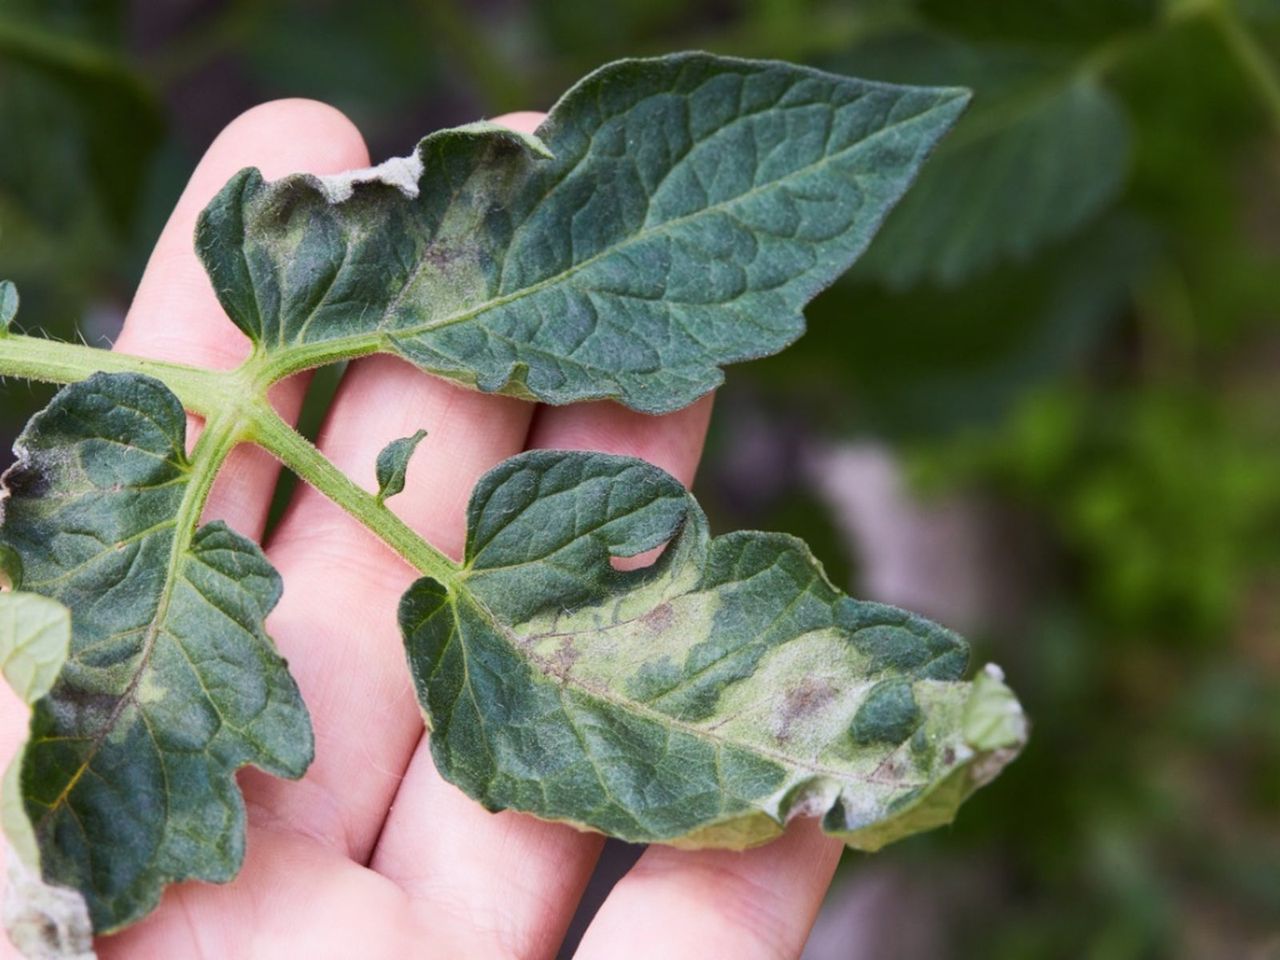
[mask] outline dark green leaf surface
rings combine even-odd
[[[307,347],[312,358],[359,347],[396,352],[428,371],[478,387],[558,404],[606,396],[648,413],[679,409],[722,382],[721,365],[775,353],[802,334],[802,307],[850,265],[914,177],[926,154],[962,111],[968,95],[957,88],[911,88],[866,82],[790,65],[688,54],[612,64],[589,76],[561,99],[533,138],[482,123],[429,135],[413,156],[338,178],[292,177],[268,184],[255,169],[238,174],[204,212],[198,232],[198,249],[230,317],[263,348],[281,353]]]
[[[244,855],[244,808],[232,773],[249,762],[278,775],[297,777],[305,771],[313,751],[309,722],[296,688],[262,625],[282,590],[280,580],[257,547],[218,522],[193,532],[184,508],[193,471],[185,452],[185,413],[166,387],[144,376],[101,374],[63,390],[29,425],[16,447],[19,462],[4,476],[7,493],[0,539],[23,559],[23,590],[59,600],[73,611],[70,655],[52,690],[35,704],[20,776],[21,793],[36,835],[44,880],[81,891],[99,933],[122,926],[154,907],[164,883],[187,877],[223,882],[235,876]]]
[[[505,462],[481,479],[470,505],[464,577],[452,592],[428,578],[415,583],[402,602],[401,621],[436,763],[444,776],[491,809],[513,808],[631,840],[742,848],[775,837],[790,816],[822,816],[823,829],[864,850],[951,820],[959,803],[1014,756],[1026,733],[1020,708],[993,668],[964,683],[968,650],[961,638],[928,621],[883,605],[852,600],[833,588],[803,543],[785,535],[740,532],[711,540],[702,511],[674,478],[639,460],[587,453],[531,452]],[[635,555],[670,541],[659,562],[642,571],[616,572],[609,558]]]
[[[404,490],[408,465],[417,447],[427,435],[427,430],[418,430],[413,435],[391,441],[379,454],[376,461],[376,477],[378,488],[377,498],[380,503]]]

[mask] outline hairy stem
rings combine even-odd
[[[345,475],[312,444],[294,430],[268,407],[257,411],[248,433],[248,438],[274,455],[289,469],[360,522],[386,543],[419,572],[432,577],[446,587],[451,586],[458,576],[460,566],[429,544],[384,505]]]
[[[230,374],[167,362],[153,360],[91,347],[28,336],[7,334],[0,336],[0,376],[63,384],[80,381],[98,372],[145,374],[163,382],[181,401],[188,410],[208,418],[224,406],[233,388],[228,382]]]
[[[424,540],[372,495],[355,484],[299,433],[279,418],[266,399],[266,389],[280,377],[258,358],[236,371],[214,371],[83,346],[21,335],[0,335],[0,375],[56,383],[80,382],[97,372],[146,374],[158,379],[174,392],[186,409],[219,426],[218,435],[232,446],[243,439],[256,443],[277,457],[290,470],[349,513],[418,570],[449,587],[457,577],[459,566]],[[198,470],[210,469],[209,484],[229,450],[219,448],[210,464],[208,454],[196,459]],[[347,358],[352,353],[350,343],[342,355],[305,357],[302,366],[312,366]],[[197,454],[210,448],[203,435]]]
[[[387,339],[382,333],[374,332],[307,344],[300,344],[278,354],[265,356],[256,362],[258,378],[265,384],[274,383],[294,374],[335,363],[348,361],[388,350]]]

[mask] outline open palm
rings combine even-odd
[[[395,619],[396,605],[415,573],[356,522],[310,489],[301,489],[265,548],[288,585],[268,625],[309,706],[316,737],[316,761],[301,782],[282,782],[251,770],[241,773],[249,820],[248,855],[240,877],[227,886],[188,883],[170,888],[157,911],[140,925],[97,944],[106,958],[395,957],[555,957],[601,848],[601,838],[515,813],[489,814],[439,777],[430,758]],[[348,369],[320,437],[320,447],[340,468],[372,489],[375,455],[389,441],[424,425],[432,431],[405,491],[391,507],[435,546],[457,557],[461,549],[466,501],[478,476],[502,460],[528,448],[592,449],[644,457],[688,482],[697,467],[710,409],[709,399],[668,417],[647,417],[608,403],[551,408],[465,391],[388,356],[358,360]],[[578,956],[790,957],[798,955],[839,856],[840,844],[805,823],[769,846],[743,854],[649,849],[614,891],[586,935]],[[222,133],[198,167],[156,247],[117,347],[129,353],[220,368],[233,367],[246,357],[249,344],[224,315],[192,248],[196,215],[228,177],[244,166],[259,166],[268,178],[299,171],[330,174],[369,162],[360,135],[341,114],[319,103],[294,100],[267,104],[240,117]],[[223,519],[248,538],[261,538],[279,467],[261,450],[246,448],[232,454],[209,501],[205,519]],[[25,734],[25,708],[10,694],[4,701],[3,747],[11,754]],[[302,377],[281,383],[271,395],[282,415],[296,418],[307,385]],[[498,121],[531,132],[541,115],[517,113]]]

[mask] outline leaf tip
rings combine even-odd
[[[988,752],[1017,751],[1026,741],[1028,733],[1028,722],[1021,705],[1011,689],[1005,684],[1003,671],[996,665],[988,663],[974,678],[971,693],[965,707],[963,722],[963,735],[968,744],[977,751]]]

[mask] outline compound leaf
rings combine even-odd
[[[559,102],[532,138],[485,122],[432,134],[408,157],[337,177],[295,176],[267,184],[255,169],[238,173],[203,213],[197,247],[228,315],[263,349],[318,361],[378,350],[396,352],[425,370],[479,388],[554,403],[613,397],[642,412],[665,412],[685,406],[720,383],[724,364],[773,354],[802,334],[802,307],[850,265],[915,176],[924,157],[964,108],[968,93],[953,87],[903,87],[862,81],[781,63],[685,54],[652,60],[620,61],[589,75]]]
[[[186,415],[175,396],[156,380],[133,374],[98,375],[64,389],[28,426],[16,445],[17,462],[4,477],[5,498],[0,542],[21,558],[22,589],[68,606],[72,625],[67,659],[48,693],[34,703],[29,741],[21,755],[18,787],[35,837],[44,882],[80,891],[98,933],[135,921],[156,904],[164,883],[187,878],[226,882],[236,874],[244,854],[244,807],[232,774],[248,762],[281,776],[300,777],[313,755],[310,725],[298,691],[262,625],[281,593],[280,579],[257,547],[218,522],[194,531],[191,488],[197,469],[185,452]]]
[[[598,454],[540,451],[513,457],[483,477],[472,497],[463,578],[450,590],[430,579],[419,580],[402,599],[400,619],[436,763],[443,775],[490,809],[512,808],[635,841],[741,848],[769,840],[794,815],[821,815],[824,830],[869,851],[900,837],[950,821],[961,801],[1015,755],[1026,733],[1021,710],[993,667],[973,682],[962,681],[969,653],[959,636],[896,608],[849,599],[831,585],[804,544],[790,536],[749,532],[710,539],[704,514],[676,479],[641,461]],[[619,573],[609,559],[636,555],[665,543],[665,553],[648,569]]]

